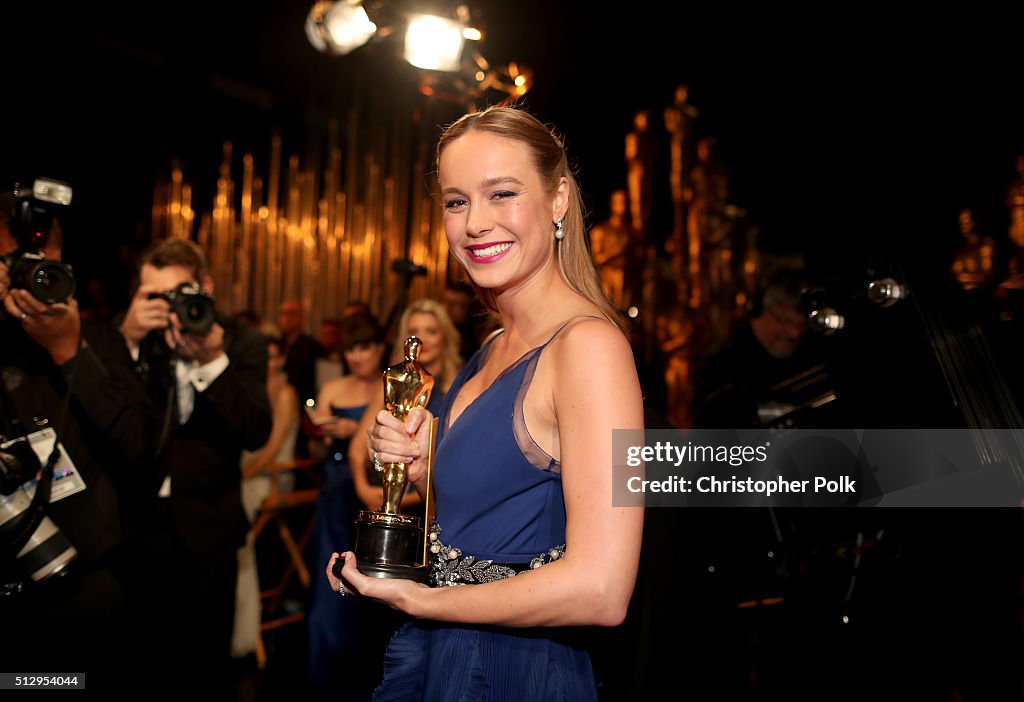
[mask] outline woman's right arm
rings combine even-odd
[[[341,378],[336,378],[326,382],[319,391],[316,400],[316,406],[314,410],[314,416],[320,419],[330,418],[331,414],[331,406],[336,395],[341,385]]]
[[[317,397],[317,404],[314,414],[318,419],[333,419],[319,426],[325,444],[330,444],[336,439],[344,440],[352,436],[356,431],[358,424],[356,420],[340,417],[334,417],[331,410],[332,406],[341,407],[347,406],[346,389],[347,383],[345,377],[333,379],[324,384]]]

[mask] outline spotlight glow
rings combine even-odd
[[[462,25],[452,20],[432,15],[412,15],[409,19],[405,42],[404,58],[414,66],[425,69],[451,72],[458,70],[464,41]]]

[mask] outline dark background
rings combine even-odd
[[[636,109],[651,109],[655,130],[678,82],[690,83],[690,100],[700,111],[698,133],[716,136],[732,179],[734,203],[748,210],[766,249],[796,249],[823,260],[866,249],[899,247],[943,264],[958,241],[956,214],[961,207],[975,208],[981,229],[1005,241],[1006,217],[1003,199],[1018,153],[1024,152],[1024,100],[1020,86],[1017,23],[1012,15],[962,10],[919,14],[867,9],[828,13],[777,9],[710,13],[680,8],[669,18],[662,3],[634,2],[614,12],[583,3],[503,2],[476,2],[487,34],[480,49],[494,63],[516,60],[535,70],[535,84],[523,103],[564,135],[597,222],[606,216],[609,192],[625,184],[623,144]],[[324,57],[310,46],[303,33],[305,2],[184,2],[154,6],[51,3],[4,9],[4,152],[0,173],[5,180],[45,175],[68,178],[76,188],[75,214],[88,223],[71,248],[86,255],[115,242],[147,240],[153,180],[168,173],[171,157],[178,157],[195,188],[197,211],[211,192],[223,140],[233,140],[236,152],[266,153],[272,129],[281,130],[287,153],[303,153],[303,135],[350,106],[357,80],[377,91],[392,90],[411,70],[381,42],[343,57]],[[89,265],[110,266],[107,255],[94,257]]]
[[[958,241],[957,212],[974,207],[980,228],[1006,245],[1005,191],[1024,146],[1024,87],[1019,17],[972,10],[906,12],[880,7],[726,9],[717,15],[670,3],[634,2],[616,10],[591,3],[476,2],[489,32],[481,50],[493,62],[519,60],[537,73],[523,104],[565,136],[596,222],[606,217],[609,193],[625,185],[624,138],[638,109],[652,109],[656,128],[678,82],[689,82],[700,134],[717,136],[732,182],[734,203],[748,210],[766,250],[801,251],[826,276],[870,255],[892,256],[924,277],[942,278]],[[739,698],[751,690],[784,691],[793,699],[857,699],[889,689],[910,700],[1020,699],[1022,521],[1018,510],[923,510],[825,518],[809,511],[784,518],[793,532],[785,567],[763,563],[770,532],[765,515],[651,512],[636,605],[624,629],[597,635],[610,700],[673,688],[699,699]],[[208,210],[224,139],[265,159],[272,130],[281,131],[287,153],[305,153],[304,136],[345,112],[360,89],[391,91],[413,71],[378,43],[341,58],[316,54],[302,33],[308,2],[183,2],[99,7],[97,3],[40,3],[3,9],[0,180],[46,175],[69,180],[76,190],[65,251],[79,271],[122,284],[132,252],[148,241],[153,185],[177,158],[195,189],[195,210]],[[892,359],[855,374],[863,426],[875,415],[889,425],[956,426],[959,418],[921,325],[906,311],[852,337],[843,354],[850,368]],[[849,541],[858,531],[876,538],[880,530],[889,536],[864,556],[850,627],[838,620],[851,575]],[[1020,325],[991,336],[1005,370],[1020,383]],[[740,612],[728,605],[735,598],[767,595],[784,588],[788,607]],[[714,562],[725,580],[707,575]]]

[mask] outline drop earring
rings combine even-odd
[[[557,240],[561,240],[564,238],[565,234],[563,227],[563,220],[561,219],[555,222],[555,237]]]

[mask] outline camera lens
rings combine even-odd
[[[66,267],[59,263],[51,261],[44,261],[36,266],[32,272],[30,281],[26,288],[32,295],[41,301],[50,304],[66,301],[75,291],[75,281],[72,275]]]
[[[77,552],[67,536],[62,533],[49,517],[43,517],[24,546],[17,555],[17,560],[22,569],[35,581],[41,581],[64,570],[71,561],[77,556]],[[0,532],[6,541],[8,533],[15,528],[10,526],[18,522],[17,518],[30,506],[31,498],[24,488],[20,488],[10,496],[0,496]]]
[[[10,264],[11,287],[26,290],[37,299],[47,304],[53,304],[66,301],[75,291],[75,280],[70,268],[60,262],[42,258],[36,254],[24,253]]]
[[[195,322],[200,321],[204,318],[205,312],[205,306],[196,302],[191,302],[187,307],[187,316],[190,322]]]
[[[183,332],[201,336],[207,334],[215,321],[215,312],[212,298],[197,285],[188,283],[183,283],[170,294],[171,308],[178,316]]]
[[[0,451],[0,542],[9,547],[19,540],[19,532],[32,528],[17,555],[17,560],[24,572],[37,582],[56,574],[63,570],[77,555],[76,549],[47,515],[35,522],[24,520],[33,518],[26,512],[31,506],[33,499],[25,486],[39,468],[40,463],[26,441],[16,441]]]
[[[37,582],[56,574],[67,567],[79,555],[70,539],[60,531],[49,517],[44,517],[25,545],[17,554],[17,563]],[[12,494],[0,496],[0,533],[5,533],[18,516],[27,510],[32,500],[25,488],[20,488]]]

